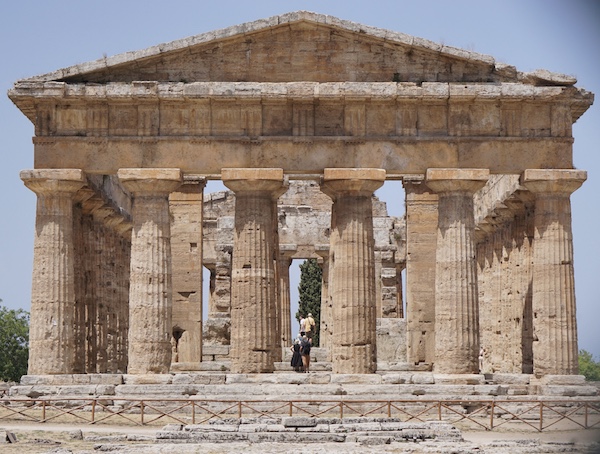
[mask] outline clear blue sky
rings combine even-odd
[[[600,0],[507,0],[493,2],[484,0],[432,0],[424,2],[389,0],[367,2],[354,0],[263,1],[259,0],[181,1],[160,2],[152,0],[54,1],[8,0],[0,8],[0,40],[2,60],[0,67],[0,87],[5,94],[16,80],[52,71],[56,69],[197,34],[291,11],[308,10],[412,35],[493,56],[498,61],[514,65],[523,72],[541,68],[577,76],[579,86],[600,95]],[[31,168],[33,164],[32,125],[4,95],[0,99],[0,214],[0,298],[7,307],[29,309],[35,204],[35,195],[24,187],[18,176],[21,169]],[[588,171],[588,181],[572,197],[579,336],[579,345],[600,357],[600,293],[595,285],[600,276],[600,238],[600,204],[598,200],[600,192],[600,106],[594,105],[574,126],[574,160],[576,167]],[[403,212],[402,202],[393,189],[380,193],[392,213]]]

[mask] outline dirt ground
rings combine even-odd
[[[395,453],[477,453],[481,454],[520,453],[524,454],[565,452],[580,453],[600,453],[600,429],[568,431],[535,432],[463,431],[465,442],[452,444],[437,442],[409,443],[397,443],[375,446],[367,446],[356,443],[321,443],[317,444],[273,443],[250,444],[241,442],[221,444],[212,443],[192,444],[175,444],[153,443],[157,427],[102,426],[55,424],[33,424],[21,423],[4,423],[0,425],[0,430],[6,430],[15,434],[18,441],[13,444],[0,444],[0,453],[5,454],[75,453],[79,454],[104,452],[140,454],[165,453],[212,453],[217,454],[235,452],[239,454],[312,453],[318,454],[331,453],[378,453],[382,452]]]

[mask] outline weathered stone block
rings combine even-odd
[[[505,395],[508,387],[504,387],[497,385],[474,385],[474,391],[476,395],[489,396],[494,396]]]
[[[545,375],[538,379],[532,376],[531,380],[531,384],[536,385],[581,385],[585,384],[585,376],[581,375]]]
[[[277,383],[277,377],[273,374],[226,374],[226,384],[230,384],[232,385],[237,384],[256,383],[260,384],[265,383]]]
[[[224,373],[229,371],[231,366],[231,362],[224,360],[214,360],[209,361],[204,361],[200,363],[199,368],[201,371],[216,372],[222,372]]]
[[[378,384],[382,383],[382,379],[380,375],[376,374],[331,374],[331,384]]]
[[[229,345],[208,345],[203,347],[203,355],[208,355],[227,356],[229,355],[230,347]]]
[[[382,384],[407,384],[411,382],[413,374],[408,372],[406,373],[389,373],[382,376]]]
[[[287,432],[281,432],[279,433],[252,433],[248,434],[248,439],[251,443],[264,442],[287,443],[315,443],[338,442],[344,442],[345,438],[343,435],[326,433],[309,433]]]
[[[193,442],[213,442],[220,443],[242,441],[248,440],[248,433],[241,433],[237,432],[189,432],[189,439]]]
[[[194,385],[156,384],[142,384],[130,385],[126,384],[120,386],[115,389],[115,395],[124,397],[127,396],[135,397],[144,396],[152,397],[160,396],[195,395],[198,393],[198,389],[204,385]]]
[[[401,318],[378,318],[376,331],[377,341],[377,361],[380,362],[407,362],[406,349],[406,320]],[[382,272],[382,277],[384,277],[385,268]]]
[[[159,443],[162,440],[166,440],[170,441],[175,440],[187,440],[191,439],[192,435],[188,432],[168,430],[161,430],[156,433],[156,439]]]
[[[42,385],[53,384],[53,379],[54,379],[52,375],[25,375],[21,377],[20,384],[25,386],[38,385]]]
[[[527,374],[517,374],[497,373],[493,373],[492,376],[493,382],[497,384],[509,384],[528,385],[532,376]]]
[[[567,397],[584,396],[594,396],[598,395],[598,388],[594,386],[576,385],[543,385],[539,387],[539,394],[546,396],[563,396]]]
[[[430,373],[415,373],[412,375],[411,382],[414,384],[434,384],[435,382],[434,375]]]
[[[123,381],[125,385],[147,385],[158,384],[163,385],[172,383],[173,375],[169,374],[138,374],[134,375],[130,374],[124,374],[123,377]]]
[[[392,440],[392,438],[388,436],[368,436],[364,437],[357,437],[357,442],[364,446],[377,446],[381,445],[390,444]]]
[[[315,426],[307,427],[298,427],[297,426],[296,431],[300,433],[304,432],[313,433],[329,433],[330,429],[329,424],[316,424]]]
[[[309,380],[311,384],[327,384],[331,383],[331,374],[321,373],[319,374],[308,374],[309,376]]]
[[[238,432],[240,426],[236,424],[198,424],[194,425],[190,425],[186,426],[185,430],[192,433],[199,433],[206,432],[204,433],[217,432]]]
[[[507,391],[507,395],[528,395],[530,391],[529,390],[529,386],[525,385],[511,385],[508,389]]]
[[[475,374],[433,374],[434,380],[436,385],[462,384],[469,385],[481,385],[485,384],[485,379],[483,375]]]
[[[214,374],[192,373],[187,374],[178,374],[174,375],[172,383],[175,385],[188,384],[200,384],[204,385],[215,384],[225,384],[226,375],[222,374]]]
[[[15,443],[17,442],[17,438],[15,434],[9,431],[5,430],[0,430],[0,444],[7,443]]]
[[[317,423],[317,419],[310,417],[287,417],[282,419],[282,425],[285,427],[316,427]]]

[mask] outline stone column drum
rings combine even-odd
[[[280,326],[277,308],[278,301],[275,262],[277,249],[275,243],[276,236],[274,220],[277,214],[275,200],[286,190],[282,169],[231,169],[222,169],[222,179],[225,186],[234,191],[236,196],[234,244],[232,258],[231,285],[231,370],[235,373],[250,373],[273,372],[276,350],[281,351]]]
[[[574,278],[570,194],[579,188],[587,178],[587,172],[579,170],[557,170],[529,169],[524,172],[521,183],[535,195],[533,259],[532,302],[534,341],[533,348],[534,373],[539,375],[550,374],[565,375],[578,373],[578,354]]]
[[[434,371],[440,373],[478,373],[478,358],[479,342],[477,268],[474,243],[474,227],[473,194],[484,186],[489,177],[489,169],[428,169],[426,175],[427,185],[438,194],[438,226],[436,259],[435,328],[435,358]]]
[[[73,228],[73,200],[75,192],[85,185],[84,173],[78,169],[41,169],[22,171],[20,175],[26,186],[37,194],[36,227],[34,246],[34,261],[32,277],[32,294],[30,318],[29,360],[28,371],[29,375],[52,374],[74,374],[75,357],[75,290]]]
[[[374,373],[376,369],[376,312],[375,266],[372,208],[372,194],[385,182],[385,171],[381,169],[339,169],[325,169],[321,186],[322,191],[333,199],[330,256],[330,280],[329,293],[332,303],[333,333],[331,341],[333,373]]]
[[[332,361],[332,351],[330,347],[333,327],[332,316],[332,310],[331,301],[329,295],[329,273],[330,269],[329,252],[327,250],[327,256],[319,259],[322,272],[322,278],[320,314],[320,328],[319,337],[320,347],[326,349],[327,353],[327,361]]]
[[[185,175],[183,184],[169,196],[169,203],[171,219],[172,284],[173,306],[172,314],[173,332],[180,329],[180,337],[176,340],[177,358],[180,363],[188,363],[197,364],[201,362],[202,356],[202,296],[203,292],[202,271],[202,264],[203,244],[202,240],[203,224],[203,194],[206,181],[200,176]]]
[[[438,219],[438,196],[425,184],[423,176],[409,178],[402,179],[405,192],[406,226],[406,271],[407,337],[407,359],[410,364],[416,365],[420,363],[433,364],[435,356],[435,304],[435,271],[436,243]]]
[[[182,181],[181,171],[177,169],[119,169],[118,176],[124,187],[133,194],[133,228],[131,242],[129,315],[128,374],[168,373],[171,364],[172,308],[170,226],[168,197],[170,193],[178,188]]]
[[[290,277],[289,272],[292,261],[290,257],[280,254],[278,262],[279,294],[279,313],[278,317],[281,322],[281,347],[285,349],[290,347],[293,338],[292,336],[290,306],[291,302],[290,289]]]

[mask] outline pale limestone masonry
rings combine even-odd
[[[475,195],[476,221],[478,228],[475,235],[477,246],[479,300],[480,345],[485,349],[483,372],[533,373],[532,345],[533,341],[533,315],[531,309],[531,301],[533,237],[533,217],[534,209],[532,195],[521,186],[517,175],[493,175],[486,186]]]
[[[324,274],[322,291],[323,305],[321,315],[321,346],[327,346],[331,335],[332,317],[326,290],[329,270],[329,233],[331,225],[331,199],[321,192],[316,181],[291,180],[287,191],[278,198],[278,223],[279,245],[278,273],[281,315],[281,345],[286,352],[291,344],[292,336],[298,335],[298,324],[290,325],[290,304],[289,269],[292,259],[317,258]],[[211,270],[209,312],[202,340],[204,345],[229,345],[230,301],[231,272],[230,261],[222,261],[219,257],[229,257],[233,246],[233,232],[230,220],[234,219],[235,195],[231,192],[207,194],[204,206],[205,213],[203,238],[204,246],[203,257],[204,265]],[[402,246],[404,219],[387,216],[386,204],[373,197],[373,208],[377,318],[401,318],[403,307],[402,302],[401,273],[405,260],[405,252]],[[181,321],[176,321],[174,308],[174,325],[185,322],[186,312],[177,310]],[[404,362],[405,358],[402,354],[393,360]],[[212,360],[212,353],[204,359]],[[219,360],[227,359],[219,354]],[[392,344],[398,343],[391,339]]]
[[[300,385],[311,398],[327,400],[396,399],[440,398],[459,399],[469,395],[476,399],[490,399],[503,396],[508,399],[538,400],[542,396],[548,398],[597,396],[598,390],[596,386],[588,384],[583,376],[547,375],[539,379],[530,374],[493,374],[486,380],[482,374],[437,374],[430,372],[400,371],[384,374],[334,374],[330,372],[319,372],[308,374],[285,373],[275,374],[188,373],[168,374],[89,374],[33,375],[23,376],[20,384],[10,388],[10,397],[50,397],[57,396],[78,398],[93,395],[116,400],[120,397],[137,398],[161,398],[167,395],[212,399],[234,400],[255,399],[263,400],[295,398]],[[286,407],[280,410],[287,413]]]
[[[231,371],[272,372],[281,358],[281,346],[295,333],[285,320],[289,303],[286,269],[290,259],[315,257],[324,269],[321,335],[334,372],[373,373],[378,365],[376,319],[401,320],[386,330],[392,334],[406,324],[406,351],[392,343],[379,349],[396,367],[471,375],[479,372],[557,375],[578,373],[570,196],[585,180],[586,172],[573,169],[572,126],[593,102],[593,94],[577,87],[575,78],[542,70],[525,73],[487,56],[302,10],[72,67],[15,82],[8,96],[35,126],[34,169],[21,172],[24,183],[38,195],[31,315],[30,374],[117,373],[141,374],[223,367],[202,360],[231,357]],[[403,181],[407,216],[401,222],[388,218],[373,203],[372,192],[387,180]],[[201,327],[201,266],[209,268],[212,275],[207,327]],[[236,194],[235,200],[226,193],[203,200],[203,181],[221,178]],[[292,180],[308,185],[290,192],[291,206],[278,211],[275,201]],[[406,311],[402,303],[399,275],[406,269]],[[222,214],[204,220],[201,206],[211,205]],[[317,200],[317,184],[333,201]],[[299,216],[280,219],[293,205]],[[478,366],[479,346],[484,347],[482,371]],[[299,206],[304,195],[310,193],[308,208]],[[323,239],[307,241],[314,232]]]
[[[435,304],[431,304],[435,299],[435,272],[438,216],[438,199],[436,194],[425,184],[423,176],[403,178],[403,185],[405,190],[406,228],[405,240],[406,244],[406,262],[407,284],[406,290],[407,312],[407,361],[412,364],[433,364],[435,360]],[[408,276],[418,276],[418,279],[408,279]]]
[[[331,343],[333,369],[334,373],[374,373],[376,368],[376,303],[374,265],[375,266],[372,209],[372,194],[384,183],[385,175],[384,169],[325,169],[321,189],[333,200],[329,279],[332,283],[328,292],[332,307],[332,320],[334,327]]]
[[[32,279],[34,283],[32,290],[29,373],[42,373],[65,374],[73,371],[75,364],[75,347],[73,341],[75,337],[74,319],[75,313],[75,288],[73,234],[73,199],[76,192],[85,184],[83,172],[77,169],[67,170],[42,170],[21,171],[21,179],[38,197],[36,213],[36,233],[34,247],[35,258]]]
[[[233,247],[235,198],[233,192],[229,191],[207,194],[204,200],[203,221],[203,265],[210,270],[210,285],[207,320],[203,324],[203,345],[229,345],[230,341],[231,275],[231,260]]]
[[[118,176],[124,186],[133,196],[133,224],[131,252],[129,310],[128,373],[165,373],[169,371],[172,351],[171,341],[172,333],[172,290],[169,205],[168,195],[178,189],[182,182],[181,172],[177,169],[119,169]]]
[[[190,368],[202,361],[202,293],[203,221],[203,191],[206,179],[198,177],[186,176],[182,185],[176,192],[172,192],[169,197],[169,208],[171,220],[171,240],[172,268],[178,272],[172,273],[172,281],[173,309],[172,313],[173,335],[173,350],[172,363],[188,364]]]
[[[278,253],[276,243],[277,217],[276,200],[286,189],[284,182],[282,169],[226,169],[222,170],[223,183],[236,193],[235,230],[232,267],[231,318],[231,347],[232,370],[237,373],[273,372],[274,368],[273,363],[281,359],[281,323],[277,316],[278,292],[275,265]]]
[[[570,195],[583,184],[587,176],[586,171],[574,170],[557,170],[527,169],[522,178],[523,185],[535,194],[533,277],[533,288],[532,303],[534,340],[533,344],[534,372],[541,375],[552,374],[576,374],[578,370],[578,358],[573,267],[573,254]]]
[[[188,425],[170,424],[162,428],[156,435],[157,442],[166,443],[240,442],[257,443],[265,442],[294,443],[308,444],[333,442],[338,443],[359,443],[364,446],[387,445],[393,442],[415,442],[430,441],[437,445],[445,443],[458,443],[464,441],[460,431],[450,423],[438,421],[428,422],[403,422],[399,419],[391,418],[356,417],[344,418],[310,417],[302,416],[284,417],[264,416],[244,419],[231,418],[205,424]]]
[[[436,328],[435,345],[436,360],[434,370],[446,373],[478,373],[479,336],[478,313],[478,296],[474,241],[474,221],[473,194],[484,186],[489,177],[489,171],[485,169],[429,169],[426,175],[427,185],[438,194],[438,226],[436,264],[435,324]]]

